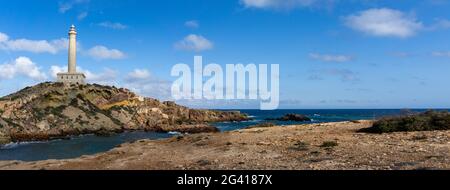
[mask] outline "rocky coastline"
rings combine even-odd
[[[190,109],[172,102],[161,102],[155,99],[139,96],[127,89],[94,84],[80,85],[66,85],[62,83],[52,83],[48,82],[29,87],[7,96],[0,98],[0,144],[5,144],[11,142],[36,141],[43,141],[87,134],[107,135],[113,133],[138,130],[161,132],[201,133],[206,132],[217,132],[218,128],[208,125],[212,122],[235,121],[243,121],[248,120],[247,116],[238,112],[232,112]]]
[[[359,121],[357,122],[343,122],[286,126],[258,127],[222,133],[209,133],[182,135],[168,139],[154,140],[141,140],[136,142],[123,144],[107,152],[94,155],[64,160],[49,160],[34,162],[6,161],[0,161],[0,170],[30,169],[35,170],[77,170],[81,169],[94,170],[209,170],[213,169],[224,170],[278,170],[282,169],[293,170],[433,170],[450,169],[450,130],[434,131],[399,132],[379,134],[364,133],[358,131],[372,126],[373,121]]]

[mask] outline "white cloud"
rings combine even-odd
[[[159,99],[166,100],[171,99],[171,82],[160,79],[151,75],[149,71],[145,69],[135,69],[135,70],[127,74],[125,80],[125,86],[136,93],[141,95]]]
[[[391,56],[401,58],[405,58],[415,56],[415,53],[409,52],[399,51],[396,51],[392,52],[387,53]]]
[[[89,3],[90,0],[68,0],[64,2],[60,2],[59,5],[59,11],[60,13],[64,13],[70,10],[76,5],[85,3]]]
[[[86,18],[88,16],[88,12],[84,12],[80,13],[77,17],[78,20],[82,20]]]
[[[309,56],[313,59],[325,62],[347,62],[352,60],[352,58],[351,56],[341,55],[331,55],[323,54],[311,53]]]
[[[324,69],[322,70],[314,71],[312,74],[308,79],[311,80],[324,80],[324,76],[331,76],[338,77],[341,81],[346,82],[355,82],[360,80],[357,73],[347,69]]]
[[[68,40],[64,38],[54,40],[50,41],[44,40],[40,40],[18,39],[10,39],[7,34],[1,33],[0,34],[0,50],[13,51],[25,51],[35,53],[48,53],[55,54],[62,50],[67,49],[68,47]]]
[[[359,12],[359,13],[345,17],[346,25],[355,30],[363,32],[369,35],[378,36],[385,36],[405,38],[413,36],[420,30],[424,28],[423,24],[417,20],[412,16],[407,15],[401,11],[385,8],[380,9],[371,9]]]
[[[311,6],[316,3],[324,0],[242,0],[240,1],[245,7],[250,8],[271,9],[291,9],[299,7],[307,7]]]
[[[450,29],[450,20],[444,19],[436,19],[436,22],[430,27],[428,28],[432,30],[441,29]]]
[[[61,39],[53,40],[49,43],[53,46],[53,47],[59,51],[63,50],[67,50],[69,47],[69,40],[66,38],[59,38]],[[81,45],[78,41],[77,43],[77,50],[80,50],[81,49]]]
[[[436,57],[450,57],[450,51],[445,52],[441,51],[442,52],[433,52],[432,55]]]
[[[126,57],[125,53],[121,52],[120,50],[114,49],[108,49],[107,47],[103,46],[95,46],[87,51],[87,55],[88,55],[96,59],[101,59],[99,60],[108,59],[123,59]]]
[[[181,100],[177,100],[176,102],[177,104],[192,108],[199,109],[260,109],[260,100],[239,100],[241,99],[235,100],[216,100],[198,99],[200,100],[194,99],[183,99]],[[280,101],[280,105],[283,104],[287,104],[283,101],[284,100]]]
[[[117,71],[113,70],[114,69],[105,68],[102,72],[98,73],[94,73],[88,70],[79,69],[81,70],[79,71],[85,73],[86,77],[88,82],[93,83],[108,85],[116,85],[117,83],[117,75],[118,75]]]
[[[344,69],[331,69],[323,71],[327,74],[340,77],[341,80],[345,82],[350,81],[359,81],[359,77],[358,79],[357,74],[350,70]]]
[[[4,42],[4,46],[3,46],[5,50],[18,51],[27,51],[35,53],[49,53],[56,54],[59,50],[55,47],[49,42],[45,40],[33,41],[34,40],[21,39],[17,39],[19,40],[15,40]]]
[[[9,36],[5,34],[0,32],[0,43],[4,42],[9,40]]]
[[[201,51],[208,50],[213,48],[213,43],[207,39],[202,36],[193,34],[191,34],[187,36],[182,40],[178,42],[174,45],[176,49],[183,50],[200,52]]]
[[[0,65],[0,78],[5,79],[11,79],[17,76],[24,76],[32,79],[37,81],[44,80],[47,78],[46,74],[42,72],[40,68],[33,62],[28,58],[26,57],[18,57],[17,59],[12,62]]]
[[[99,22],[98,26],[105,27],[105,28],[109,28],[117,30],[123,30],[128,28],[128,26],[121,23],[115,23],[107,21],[104,22],[100,23]]]
[[[199,25],[198,21],[194,20],[189,20],[191,21],[186,21],[185,24],[185,26],[189,28],[193,28],[194,29],[199,27]]]
[[[445,29],[450,28],[450,20],[440,19],[441,20],[437,20],[439,21],[437,22],[440,27],[443,28],[447,28]]]
[[[65,67],[55,66],[51,66],[50,70],[50,74],[52,78],[56,79],[58,73],[60,73],[67,72],[68,70],[67,66]]]
[[[120,77],[119,73],[115,70],[107,68],[103,69],[100,73],[95,73],[89,70],[86,70],[80,67],[77,67],[77,71],[85,74],[88,83],[94,83],[104,85],[108,85],[123,86],[131,90],[136,93],[141,95],[159,99],[168,100],[171,98],[171,82],[164,80],[158,78],[151,75],[150,71],[146,69],[136,69],[126,74],[125,77]],[[49,73],[56,81],[56,73],[67,72],[67,66],[62,67],[54,65],[55,66],[51,66]]]
[[[150,78],[151,76],[149,71],[145,69],[136,69],[132,72],[130,72],[127,76],[127,80],[129,81],[142,80]]]
[[[442,19],[438,21],[438,25],[442,28],[443,28],[447,29],[450,28],[450,20],[446,20]]]

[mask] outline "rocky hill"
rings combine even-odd
[[[205,110],[196,110],[181,106],[171,102],[161,102],[155,99],[141,97],[126,89],[93,84],[83,85],[67,85],[60,83],[42,83],[35,86],[26,88],[13,94],[0,98],[0,143],[21,141],[40,140],[46,140],[54,138],[62,138],[70,135],[91,134],[106,134],[131,130],[143,130],[163,132],[174,131],[195,133],[200,132],[212,132],[218,130],[206,124],[210,122],[229,121],[245,121],[248,117],[238,112],[225,112]]]

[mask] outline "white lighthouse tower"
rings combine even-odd
[[[76,61],[77,47],[76,39],[77,33],[74,25],[72,25],[69,32],[69,40],[68,61],[68,72],[66,73],[58,73],[57,76],[57,82],[61,82],[67,84],[85,84],[85,80],[86,78],[84,74],[82,73],[77,73],[76,68]]]

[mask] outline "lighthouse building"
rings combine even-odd
[[[86,78],[84,74],[82,73],[77,73],[76,62],[77,47],[76,39],[77,33],[74,25],[72,25],[69,32],[69,40],[68,61],[68,72],[66,73],[58,73],[57,76],[57,82],[61,82],[67,84],[85,84],[85,80]]]

